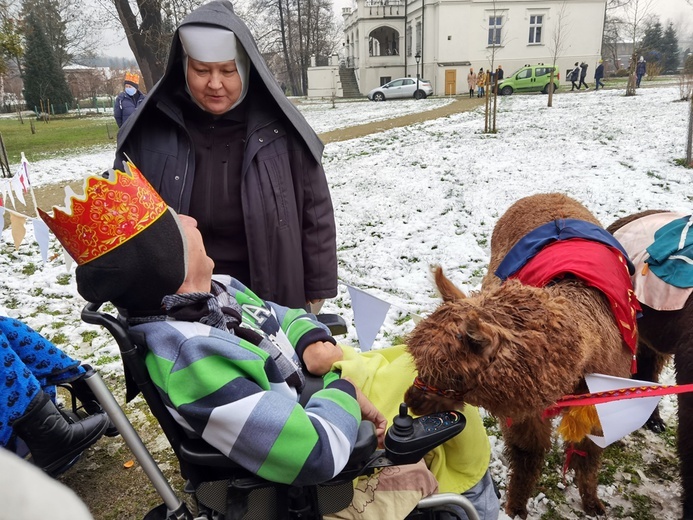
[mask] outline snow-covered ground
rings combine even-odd
[[[392,304],[374,347],[391,345],[413,328],[411,313],[425,315],[439,304],[430,276],[429,265],[442,264],[450,278],[465,291],[477,289],[487,266],[492,228],[505,209],[520,197],[541,192],[562,192],[582,202],[606,225],[627,214],[646,209],[662,208],[690,212],[693,199],[692,173],[674,162],[685,156],[688,104],[679,102],[677,87],[639,89],[637,96],[627,98],[617,90],[560,93],[554,97],[554,107],[547,108],[545,95],[500,97],[497,119],[498,134],[483,134],[483,115],[480,109],[325,146],[324,163],[332,193],[338,229],[339,278],[343,283],[356,286]],[[58,243],[52,239],[49,263],[43,265],[29,225],[27,238],[16,252],[9,229],[1,233],[0,264],[2,269],[0,313],[23,319],[72,354],[98,366],[101,372],[120,371],[116,347],[103,331],[81,323],[78,315],[83,303],[74,286],[74,271],[66,272]],[[631,479],[623,468],[615,482],[602,484],[599,491],[608,504],[610,518],[647,518],[634,515],[633,494],[646,495],[657,518],[674,519],[679,515],[678,483],[640,475]],[[300,105],[307,119],[320,132],[434,108],[450,100],[432,99],[421,101],[365,102],[315,103]],[[111,147],[74,157],[31,163],[33,185],[71,182],[86,174],[100,172],[112,163],[113,151]],[[581,518],[579,498],[568,474],[564,504],[539,493],[530,505],[530,518]],[[670,437],[664,440],[648,432],[637,432],[623,441],[626,446],[649,445],[647,449],[674,460]],[[503,489],[507,472],[502,456],[503,444],[495,429],[490,433],[493,449],[492,472]],[[351,324],[353,317],[347,288],[341,284],[339,295],[327,303],[324,310],[341,314]],[[671,425],[675,422],[675,399],[664,398],[661,412]],[[357,346],[354,326],[343,341]],[[673,382],[670,370],[666,382]]]

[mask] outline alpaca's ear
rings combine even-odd
[[[433,269],[436,285],[442,297],[443,301],[451,301],[465,299],[466,297],[462,291],[461,291],[444,275],[443,270],[440,266],[434,266]]]
[[[467,315],[465,324],[466,332],[464,340],[468,348],[473,354],[482,358],[488,361],[494,356],[498,349],[500,340],[496,327],[486,322],[475,312],[471,312]]]

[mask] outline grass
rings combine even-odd
[[[19,163],[23,151],[30,161],[48,157],[71,155],[77,150],[114,143],[117,128],[112,117],[84,117],[80,118],[68,116],[63,118],[55,117],[48,122],[38,121],[33,117],[24,117],[22,124],[17,117],[0,119],[0,130],[8,155],[9,163]],[[31,122],[33,122],[35,133],[31,133]],[[109,130],[113,138],[109,138]]]

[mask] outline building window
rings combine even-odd
[[[416,52],[420,54],[421,53],[422,33],[422,26],[421,22],[417,22],[416,27]]]
[[[543,15],[530,15],[529,36],[529,44],[540,44],[542,41],[542,31]]]
[[[407,56],[412,56],[412,28],[411,26],[407,26],[406,31],[406,40]]]
[[[488,45],[490,46],[501,45],[501,32],[503,17],[501,16],[490,16],[489,18],[488,41]]]

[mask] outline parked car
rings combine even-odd
[[[433,94],[432,86],[428,80],[418,79],[418,91],[417,88],[417,82],[416,78],[400,78],[391,81],[383,85],[372,90],[368,94],[368,99],[375,101],[384,101],[385,99],[406,98],[423,99]]]
[[[499,83],[498,90],[501,95],[510,95],[516,92],[540,92],[547,94],[549,91],[551,79],[551,71],[554,70],[553,85],[554,91],[559,88],[560,82],[560,74],[557,67],[541,65],[526,65],[507,77]]]

